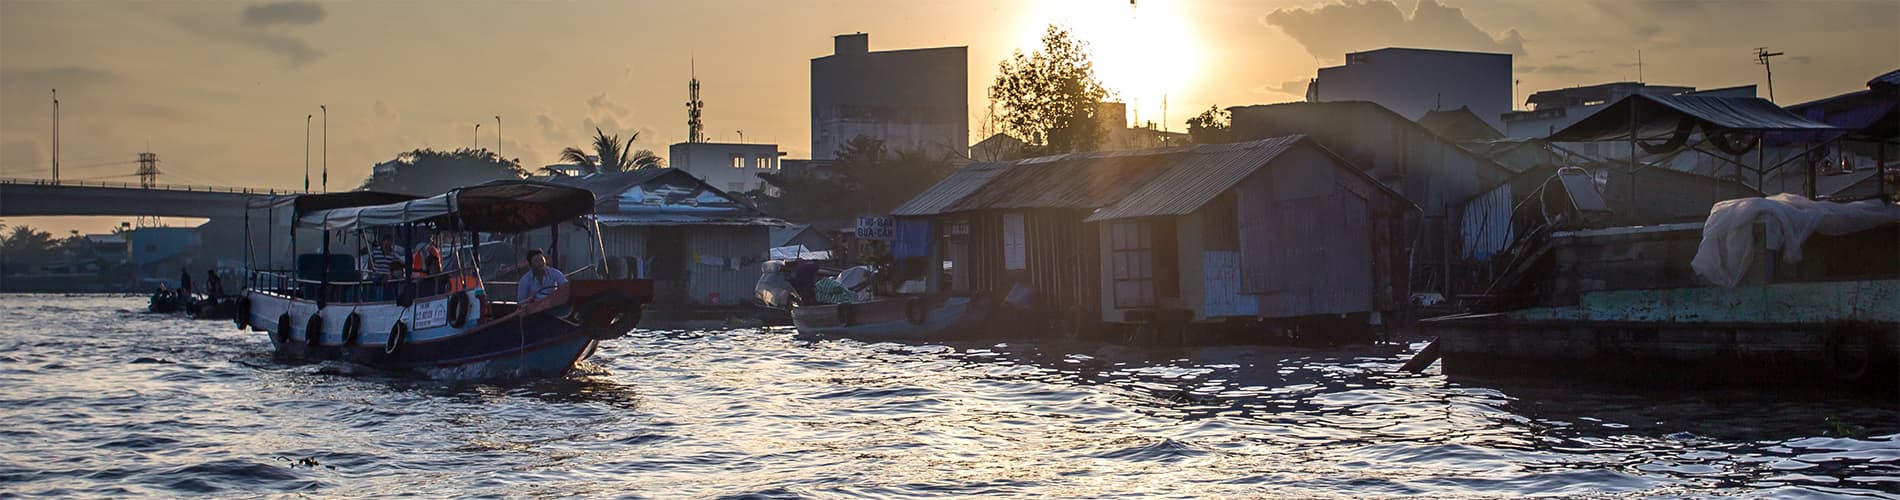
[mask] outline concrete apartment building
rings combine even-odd
[[[669,166],[683,170],[719,189],[729,193],[741,193],[759,188],[762,182],[756,174],[778,171],[781,167],[780,157],[784,155],[775,144],[694,142],[681,142],[669,146]]]
[[[1512,55],[1504,54],[1406,48],[1384,48],[1346,54],[1346,65],[1321,68],[1307,90],[1307,102],[1370,101],[1381,105],[1408,119],[1417,120],[1432,110],[1453,110],[1464,106],[1496,129],[1505,129],[1500,116],[1512,110]]]
[[[968,79],[967,47],[947,47],[869,52],[866,33],[835,35],[833,54],[811,60],[811,159],[833,159],[840,146],[860,135],[881,138],[891,150],[916,149],[943,156],[966,157],[969,138]]]

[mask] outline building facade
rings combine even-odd
[[[1511,110],[1512,90],[1512,55],[1504,54],[1406,48],[1385,48],[1346,54],[1346,65],[1321,68],[1307,90],[1307,102],[1366,101],[1377,103],[1411,120],[1422,118],[1429,111],[1468,108],[1493,128],[1504,129],[1501,115]]]
[[[692,175],[723,191],[734,193],[751,191],[759,188],[762,182],[757,174],[776,172],[781,168],[780,157],[785,154],[779,151],[776,144],[684,142],[671,145],[669,149],[669,165]]]
[[[918,149],[934,155],[962,157],[967,155],[969,109],[967,47],[948,47],[869,52],[868,35],[861,33],[834,36],[834,54],[811,60],[811,159],[833,159],[840,146],[861,135],[882,139],[891,150]]]

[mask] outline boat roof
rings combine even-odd
[[[458,188],[439,195],[384,204],[326,209],[298,213],[296,224],[301,227],[331,229],[347,229],[389,226],[419,222],[440,222],[459,221],[460,230],[509,233],[550,226],[561,221],[593,213],[594,195],[585,189],[535,181],[502,180],[469,187]]]

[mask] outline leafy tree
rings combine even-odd
[[[821,172],[801,172],[787,171],[760,174],[761,178],[776,188],[776,195],[766,195],[761,189],[747,194],[766,212],[798,222],[833,221],[847,220],[859,215],[885,214],[942,179],[955,169],[954,164],[919,150],[889,151],[882,140],[867,136],[858,136],[841,147],[835,160]]]
[[[1212,144],[1229,142],[1229,131],[1231,127],[1231,113],[1220,108],[1216,105],[1188,120],[1188,133],[1193,142],[1199,144]]]
[[[519,179],[527,176],[527,171],[521,168],[517,161],[502,158],[488,151],[463,148],[452,151],[439,151],[431,149],[419,149],[397,155],[390,171],[377,173],[366,179],[359,189],[419,195],[430,195],[442,193],[454,188],[473,185],[499,179]]]
[[[1098,113],[1099,104],[1110,95],[1096,77],[1086,43],[1076,39],[1069,29],[1051,24],[1042,39],[1043,49],[1027,54],[1017,50],[1010,59],[999,63],[999,72],[989,91],[989,98],[1003,110],[1000,118],[1004,132],[1024,141],[1030,150],[1038,155],[1093,150],[1102,139]]]
[[[635,131],[623,144],[619,139],[618,134],[610,136],[600,129],[596,128],[597,135],[592,139],[591,151],[575,147],[569,147],[562,150],[559,156],[560,161],[584,166],[585,173],[605,173],[620,172],[646,168],[664,167],[664,160],[660,158],[651,150],[632,150],[632,145],[639,135]]]
[[[12,226],[5,238],[0,240],[0,266],[8,267],[40,265],[52,260],[57,250],[57,243],[49,232],[37,230],[29,226]]]

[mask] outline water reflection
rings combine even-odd
[[[1900,412],[1889,402],[1750,392],[1650,393],[1531,380],[1470,380],[1392,373],[1414,345],[1320,349],[1253,347],[1147,350],[1098,343],[991,341],[896,343],[798,339],[787,329],[640,332],[605,346],[583,370],[568,379],[496,385],[424,381],[271,360],[263,335],[236,331],[227,324],[121,314],[136,298],[0,297],[0,419],[0,481],[10,493],[65,496],[304,495],[367,496],[402,490],[432,496],[908,496],[937,495],[1109,496],[1646,495],[1766,494],[1775,497],[1900,491]]]

